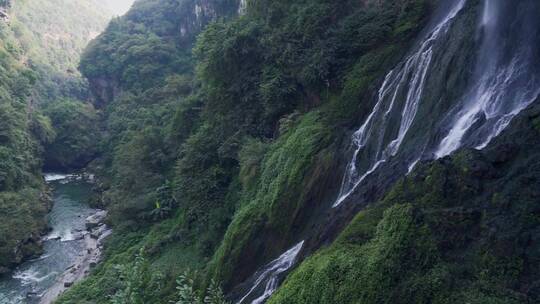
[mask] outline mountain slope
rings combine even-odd
[[[89,80],[96,107],[102,109],[105,134],[102,155],[91,165],[101,177],[102,202],[116,231],[109,242],[105,260],[87,280],[63,295],[59,303],[163,303],[174,301],[193,303],[210,296],[210,303],[221,303],[220,284],[230,300],[248,304],[267,301],[293,267],[301,263],[269,303],[447,303],[467,300],[477,303],[537,301],[537,277],[529,270],[538,266],[537,248],[532,242],[538,228],[536,182],[537,113],[534,109],[519,115],[522,110],[537,105],[539,70],[538,2],[522,0],[517,4],[487,0],[431,1],[325,1],[140,0],[126,16],[116,20],[85,50],[80,69]]]
[[[453,156],[430,163],[423,164],[395,186],[383,200],[359,213],[335,242],[304,262],[290,277],[269,303],[386,303],[535,303],[540,300],[539,277],[535,270],[540,267],[538,233],[540,226],[538,197],[539,131],[538,127],[539,109],[538,105],[523,114],[498,138],[483,151],[463,150]]]
[[[59,131],[55,120],[51,121],[41,110],[60,99],[88,96],[82,79],[75,71],[78,59],[78,53],[91,36],[91,30],[99,31],[105,24],[106,20],[101,11],[96,10],[91,6],[91,2],[82,1],[83,7],[72,2],[30,1],[2,1],[2,9],[9,17],[0,21],[2,61],[1,65],[0,138],[0,209],[0,273],[8,272],[11,267],[40,252],[40,238],[46,227],[45,217],[49,203],[41,174],[45,149],[55,143],[55,136]],[[81,19],[86,20],[84,24],[79,23]]]
[[[0,106],[0,209],[0,273],[8,272],[8,268],[28,257],[34,255],[38,250],[39,233],[45,228],[44,216],[47,210],[47,203],[45,198],[41,196],[43,189],[40,173],[41,161],[39,156],[42,150],[41,143],[51,139],[53,133],[49,121],[38,113],[28,111],[27,99],[30,95],[35,76],[32,72],[23,65],[22,52],[5,22],[1,20],[0,25],[1,44],[0,49],[1,54],[0,87],[1,96]]]
[[[110,218],[117,232],[111,240],[107,258],[90,278],[60,299],[60,303],[71,303],[79,300],[107,302],[110,297],[128,292],[129,284],[143,284],[139,292],[132,291],[135,298],[150,304],[175,298],[175,278],[188,268],[197,269],[196,282],[201,289],[213,277],[229,291],[287,246],[296,235],[288,227],[305,225],[312,214],[300,214],[301,207],[313,204],[325,208],[324,201],[332,197],[340,178],[331,169],[339,160],[332,157],[339,149],[346,132],[334,125],[354,125],[358,114],[366,111],[360,97],[370,89],[371,82],[381,77],[385,69],[398,58],[420,28],[430,7],[425,1],[414,1],[359,4],[353,1],[340,5],[324,1],[295,3],[281,1],[253,3],[244,17],[227,19],[211,24],[196,41],[193,59],[191,54],[194,38],[207,22],[218,16],[236,16],[241,4],[233,1],[162,1],[138,1],[128,14],[110,25],[107,31],[91,44],[82,61],[81,70],[89,79],[99,107],[103,108],[109,135],[103,158],[94,166],[102,168],[103,203],[111,212]],[[137,253],[145,259],[155,274],[140,280],[129,275],[137,266],[130,262]],[[296,202],[297,192],[304,187],[306,192],[301,201]],[[324,182],[332,188],[317,190],[317,182]],[[285,41],[290,41],[290,49],[284,54],[281,47]],[[164,276],[160,290],[153,287],[160,276]],[[118,276],[130,276],[129,283],[118,282]],[[248,240],[259,232],[259,242]],[[357,38],[360,42],[352,46],[348,42]],[[235,242],[236,237],[247,237],[241,242]],[[117,265],[128,269],[119,272]]]

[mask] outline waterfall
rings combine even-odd
[[[378,99],[375,106],[365,122],[353,135],[353,143],[356,147],[352,159],[347,167],[339,195],[333,206],[337,207],[348,197],[352,194],[361,182],[375,171],[390,158],[396,156],[416,116],[423,94],[427,74],[431,66],[435,44],[447,33],[450,26],[457,15],[464,8],[465,0],[460,0],[449,10],[447,14],[426,36],[418,48],[402,65],[388,74],[379,90]],[[401,104],[398,132],[388,144],[383,145],[382,140],[392,132],[391,128],[393,123],[390,117],[395,112],[397,104]],[[361,152],[366,152],[368,166],[361,173],[358,169],[357,162]],[[369,141],[376,141],[375,148],[370,151],[362,151]],[[400,98],[404,94],[404,100]]]
[[[364,123],[353,135],[352,143],[355,150],[344,175],[341,188],[333,207],[337,207],[347,199],[364,180],[386,164],[392,162],[405,164],[407,172],[395,172],[409,174],[420,160],[444,157],[462,147],[483,149],[510,124],[513,118],[538,98],[540,91],[538,52],[540,37],[540,23],[537,17],[540,10],[540,2],[532,0],[524,0],[516,3],[500,0],[484,0],[478,24],[479,36],[479,47],[474,56],[471,81],[460,98],[446,101],[452,104],[449,111],[430,113],[430,127],[417,119],[418,110],[424,105],[424,111],[432,111],[435,100],[425,100],[424,92],[431,73],[438,73],[432,59],[447,51],[438,45],[449,37],[448,32],[459,12],[463,10],[466,0],[454,1],[449,10],[425,37],[411,55],[387,75],[378,93],[376,104]],[[408,140],[410,128],[417,123],[414,136],[416,141]],[[399,153],[406,142],[408,153]]]
[[[377,172],[384,172],[389,175],[404,175],[410,173],[419,162],[426,159],[435,159],[446,156],[462,147],[483,149],[510,124],[513,118],[537,99],[540,93],[540,20],[540,0],[509,1],[505,0],[484,0],[480,16],[477,21],[478,27],[477,48],[474,53],[465,53],[466,59],[470,59],[471,66],[447,68],[441,71],[441,59],[448,51],[446,43],[450,41],[453,26],[460,12],[464,11],[466,0],[448,0],[440,7],[446,9],[433,23],[405,59],[386,75],[375,97],[375,105],[363,123],[352,136],[353,155],[346,168],[339,194],[332,207],[338,207],[369,177]],[[253,286],[238,303],[245,304],[250,298],[253,304],[263,303],[276,289],[279,283],[279,277],[293,266],[303,245],[302,241],[255,274]],[[463,73],[469,71],[466,85],[456,94],[449,97],[445,90],[454,89],[445,87],[448,73]],[[256,290],[263,287],[262,295],[256,298]],[[445,100],[440,100],[440,96],[445,96]]]
[[[277,288],[279,283],[279,276],[291,268],[294,264],[298,255],[303,247],[304,241],[302,241],[287,251],[279,257],[265,266],[259,273],[255,274],[256,279],[252,287],[237,303],[238,304],[247,303],[246,300],[253,295],[256,289],[264,282],[266,282],[265,289],[262,295],[251,301],[251,304],[261,304],[270,297]]]
[[[526,28],[534,24],[527,22],[529,18],[538,18],[530,14],[518,14],[518,17],[526,20],[514,24],[503,18],[502,14],[508,14],[504,1],[498,0],[485,0],[481,26],[484,34],[482,44],[477,56],[475,72],[475,82],[463,99],[462,103],[458,104],[459,109],[448,133],[442,140],[434,155],[438,158],[446,156],[458,149],[469,139],[472,128],[476,127],[474,148],[481,149],[486,147],[490,141],[504,130],[515,116],[532,103],[538,96],[540,92],[540,82],[534,68],[534,63],[537,59],[534,54],[534,47],[531,47],[531,40],[537,38],[539,33],[536,28],[531,31]],[[507,35],[508,31],[514,33],[517,39],[510,44]]]
[[[244,15],[246,13],[247,9],[247,0],[240,0],[239,6],[238,9],[238,14],[240,15]]]

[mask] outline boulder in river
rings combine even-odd
[[[90,216],[86,219],[86,229],[90,231],[91,230],[97,227],[103,222],[107,215],[107,211],[101,210],[103,211],[99,211],[94,214]]]

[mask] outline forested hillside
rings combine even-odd
[[[220,285],[231,300],[258,303],[267,299],[301,250],[300,259],[328,244],[348,225],[335,244],[309,258],[287,281],[271,303],[443,303],[468,300],[474,303],[510,302],[525,303],[539,298],[533,283],[537,278],[528,270],[539,266],[534,247],[525,241],[514,246],[492,238],[492,230],[508,231],[507,238],[525,239],[538,228],[537,205],[530,183],[520,186],[508,182],[524,162],[492,156],[508,135],[483,154],[464,152],[430,165],[423,165],[407,179],[391,186],[423,158],[432,159],[453,151],[430,154],[426,150],[446,135],[437,118],[450,109],[476,74],[466,67],[476,64],[474,48],[482,48],[475,24],[494,16],[486,1],[322,1],[199,1],[150,0],[138,1],[126,17],[117,20],[85,50],[80,69],[90,82],[97,106],[104,110],[107,135],[102,156],[93,165],[102,176],[103,203],[117,232],[109,243],[107,258],[91,277],[64,296],[59,303],[91,302],[138,303],[195,303]],[[368,147],[377,162],[359,160],[361,148],[370,144],[368,132],[400,132],[393,142],[386,133]],[[387,95],[393,96],[378,131],[371,131],[370,121]],[[518,210],[508,205],[513,199],[498,192],[483,191],[498,186],[505,193],[517,192],[523,202]],[[351,131],[364,123],[353,143],[359,146],[348,166]],[[529,126],[513,124],[513,132],[528,130]],[[487,200],[509,202],[487,207],[483,204]],[[415,160],[408,153],[420,150],[424,155]],[[467,147],[489,135],[479,133]],[[500,128],[518,111],[497,122]],[[499,30],[485,21],[483,30]],[[439,151],[447,147],[449,138],[440,144]],[[385,152],[380,150],[385,141],[391,142]],[[396,107],[404,107],[402,113],[392,114]],[[527,32],[535,42],[538,32]],[[416,112],[424,123],[414,123]],[[397,115],[405,118],[390,126]],[[538,8],[523,0],[523,7]],[[517,248],[511,253],[499,246]],[[353,192],[365,178],[364,187]]]
[[[103,258],[82,282],[75,284],[56,301],[61,304],[102,303],[148,304],[301,303],[414,303],[527,304],[540,302],[540,154],[540,2],[533,0],[502,1],[494,0],[137,0],[127,15],[113,19],[99,36],[107,15],[92,1],[23,0],[9,7],[10,17],[2,23],[0,155],[0,271],[39,251],[36,241],[47,209],[40,168],[59,170],[84,169],[96,175],[93,204],[109,211],[106,222],[114,231],[106,240]],[[84,43],[95,36],[79,58]]]
[[[431,8],[430,2],[416,1],[371,3],[314,1],[265,1],[249,2],[246,14],[241,16],[244,4],[233,1],[160,1],[138,1],[126,16],[111,23],[106,31],[89,46],[82,59],[81,71],[89,80],[98,106],[104,110],[108,135],[102,158],[93,165],[102,169],[103,203],[111,213],[109,218],[116,230],[110,242],[106,260],[88,280],[65,295],[59,303],[72,303],[83,298],[89,301],[106,302],[110,299],[130,298],[133,303],[162,303],[176,299],[175,279],[189,269],[197,289],[205,290],[212,279],[228,293],[296,239],[313,212],[302,213],[304,207],[314,211],[328,201],[339,184],[339,173],[332,169],[343,165],[338,152],[343,148],[348,126],[354,125],[369,106],[368,93],[372,86],[403,53],[426,20]],[[134,256],[140,256],[138,262],[131,264]],[[196,35],[213,20],[195,40]]]
[[[98,140],[97,133],[99,129],[94,129],[97,119],[96,112],[89,103],[90,94],[86,80],[82,78],[78,70],[80,55],[88,42],[99,34],[104,28],[112,15],[93,0],[71,1],[50,0],[44,1],[32,1],[24,0],[12,3],[13,19],[10,26],[21,46],[29,67],[36,75],[36,81],[29,101],[47,113],[58,136],[46,146],[45,165],[48,170],[65,170],[71,168],[83,168],[97,153],[96,144]]]
[[[24,0],[12,2],[12,20],[10,26],[24,53],[29,66],[38,76],[38,82],[34,89],[34,102],[41,103],[53,102],[63,98],[75,98],[83,100],[88,100],[88,92],[85,88],[85,84],[77,69],[82,51],[90,40],[97,36],[104,28],[108,21],[110,14],[91,0],[73,1],[47,0],[37,0],[33,1]]]
[[[42,144],[51,140],[54,135],[49,120],[37,112],[29,111],[28,100],[32,92],[32,85],[36,82],[35,74],[24,65],[24,54],[5,21],[0,21],[1,44],[0,97],[0,197],[0,273],[7,272],[9,267],[36,253],[39,249],[36,242],[39,238],[40,231],[45,228],[44,216],[47,210],[47,202],[42,192],[43,188],[40,172],[42,163],[39,156],[42,151]]]
[[[79,54],[88,41],[105,27],[107,19],[103,11],[95,8],[91,1],[79,1],[75,2],[22,0],[18,1],[5,1],[0,5],[8,17],[0,21],[1,76],[0,145],[0,264],[0,273],[4,273],[11,267],[40,252],[40,238],[46,227],[45,215],[50,206],[41,175],[45,151],[61,145],[61,150],[70,157],[77,157],[79,152],[72,147],[66,146],[65,137],[77,141],[73,146],[79,145],[85,139],[80,136],[95,131],[88,128],[95,113],[90,104],[82,105],[90,98],[85,82],[77,71]],[[88,153],[88,147],[94,145],[87,140],[84,153]]]

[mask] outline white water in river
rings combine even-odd
[[[19,266],[13,273],[0,278],[0,304],[31,304],[38,303],[42,294],[55,283],[56,278],[75,262],[84,247],[84,241],[76,238],[77,231],[85,230],[85,218],[97,212],[84,203],[90,194],[91,185],[71,175],[46,175],[45,178],[53,188],[54,207],[48,217],[50,225],[53,230],[44,239],[44,254],[36,259],[28,261]]]

